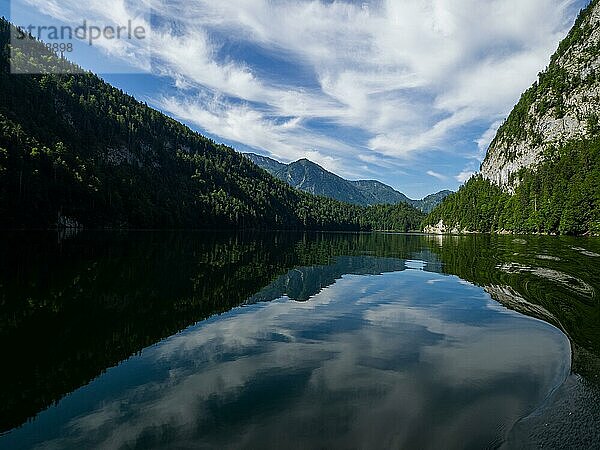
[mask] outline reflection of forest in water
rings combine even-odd
[[[600,242],[593,240],[535,237],[517,239],[507,236],[432,237],[413,235],[374,234],[298,234],[266,233],[255,234],[199,233],[85,233],[57,242],[56,236],[45,234],[14,234],[3,238],[0,265],[0,333],[5,351],[5,367],[12,368],[2,372],[0,428],[6,430],[16,426],[65,395],[136,352],[194,323],[242,304],[273,300],[284,296],[304,302],[345,274],[377,274],[404,270],[411,261],[422,261],[424,270],[454,275],[483,287],[497,300],[509,307],[549,322],[561,328],[572,339],[574,351],[574,369],[592,381],[597,376],[600,351],[599,309],[597,296],[600,267]]]
[[[447,237],[435,239],[429,247],[443,260],[445,273],[452,274],[481,286],[496,300],[509,308],[554,324],[570,337],[573,348],[573,370],[598,383],[600,364],[600,306],[599,302],[600,258],[600,240],[534,236],[517,238],[510,236],[466,236],[462,237]]]

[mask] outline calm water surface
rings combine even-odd
[[[588,239],[489,237],[438,237],[374,234],[329,234],[85,233],[61,239],[51,234],[13,234],[3,239],[0,279],[0,333],[6,369],[0,374],[0,448],[467,448],[524,447],[561,442],[564,448],[599,444],[598,394],[600,241]]]

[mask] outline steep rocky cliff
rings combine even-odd
[[[573,28],[552,57],[549,65],[532,87],[526,91],[505,122],[500,128],[489,149],[481,168],[482,177],[512,192],[519,180],[516,175],[522,168],[535,168],[539,163],[548,159],[561,147],[570,142],[590,138],[598,134],[600,127],[599,119],[600,111],[600,0],[592,0],[588,7],[581,12]]]

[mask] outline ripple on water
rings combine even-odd
[[[560,261],[562,260],[558,257],[549,255],[542,254],[538,254],[537,256],[536,254],[536,258],[541,260],[556,261]]]
[[[577,277],[553,269],[538,267],[532,267],[517,263],[512,262],[498,265],[496,268],[506,273],[530,273],[534,275],[557,283],[583,296],[591,298],[595,298],[595,291],[593,287]]]
[[[577,448],[586,449],[599,448],[600,438],[600,430],[598,426],[600,419],[600,387],[589,382],[577,375],[571,375],[563,385],[557,389],[547,401],[530,415],[517,423],[510,432],[508,439],[501,448],[506,449],[540,448],[573,449]]]
[[[571,247],[571,249],[576,251],[580,253],[585,256],[592,257],[597,258],[595,257],[600,257],[600,254],[593,252],[581,247]]]
[[[518,238],[514,239],[511,241],[516,244],[525,245],[528,243],[527,240]]]

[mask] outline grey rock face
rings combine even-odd
[[[515,187],[519,180],[515,176],[522,168],[534,168],[556,149],[568,142],[585,138],[597,131],[593,129],[600,113],[600,77],[595,74],[600,71],[600,2],[594,0],[567,38],[553,58],[546,74],[562,83],[559,93],[555,86],[541,88],[543,84],[534,84],[535,98],[531,104],[523,103],[528,107],[524,116],[520,118],[518,125],[525,132],[518,139],[514,139],[514,131],[505,126],[501,127],[495,139],[488,150],[486,158],[481,167],[483,177],[510,191]],[[510,116],[516,116],[518,105]]]

